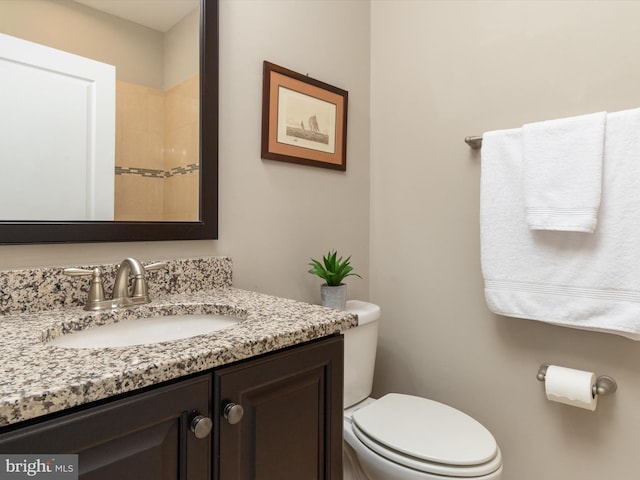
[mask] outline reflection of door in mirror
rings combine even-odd
[[[116,68],[115,179],[109,179],[115,187],[115,221],[197,221],[199,217],[199,34],[200,16],[198,0],[177,0],[155,4],[152,0],[120,2],[96,0],[1,0],[0,5],[0,32],[112,65]],[[26,220],[44,220],[43,213],[35,211]],[[145,20],[139,20],[134,7],[142,5]],[[0,156],[3,172],[11,173],[6,160]],[[102,11],[123,6],[128,7],[125,11]],[[58,220],[71,220],[73,216],[61,214]],[[160,10],[160,4],[169,5],[173,11]],[[148,24],[147,19],[164,23]],[[40,198],[37,202],[46,203],[48,198]]]
[[[36,211],[39,219],[55,221],[64,218],[74,220],[93,220],[108,221],[114,219],[115,97],[115,67],[107,64],[0,33],[0,102],[2,114],[0,118],[0,141],[6,174],[0,175],[0,220],[19,220],[31,217]]]

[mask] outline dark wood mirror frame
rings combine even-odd
[[[107,221],[58,222],[44,221],[16,222],[0,222],[0,244],[59,243],[182,240],[213,239],[218,238],[218,0],[201,0],[200,81],[201,100],[200,113],[200,222],[129,222]]]

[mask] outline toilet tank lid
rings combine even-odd
[[[360,326],[380,319],[381,315],[381,309],[379,305],[359,300],[347,300],[345,310],[351,313],[354,313],[358,315],[358,325]]]

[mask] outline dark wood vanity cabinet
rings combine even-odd
[[[214,371],[214,408],[217,418],[214,434],[214,480],[336,480],[342,478],[343,342],[342,336],[335,336]],[[244,411],[241,418],[226,419],[224,414],[235,404],[240,405]]]
[[[79,454],[80,480],[338,480],[342,478],[342,431],[343,341],[340,334],[223,367],[204,374],[100,404],[14,429],[7,427],[0,431],[0,453]],[[193,430],[203,433],[193,426],[195,417],[214,421],[211,433],[199,439]],[[240,418],[227,415],[233,423],[224,416],[231,403],[240,405],[244,411]]]
[[[207,480],[211,478],[211,435],[198,439],[189,426],[197,415],[210,416],[212,391],[210,373],[148,391],[28,426],[0,435],[0,453],[28,454],[33,453],[52,454],[79,453],[79,478],[83,480]]]

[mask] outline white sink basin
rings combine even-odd
[[[238,318],[224,315],[210,314],[182,314],[178,315],[155,316],[122,321],[111,324],[92,327],[72,333],[59,336],[47,343],[51,345],[68,348],[94,348],[117,347],[150,344],[186,338],[209,333],[234,326],[242,320]]]

